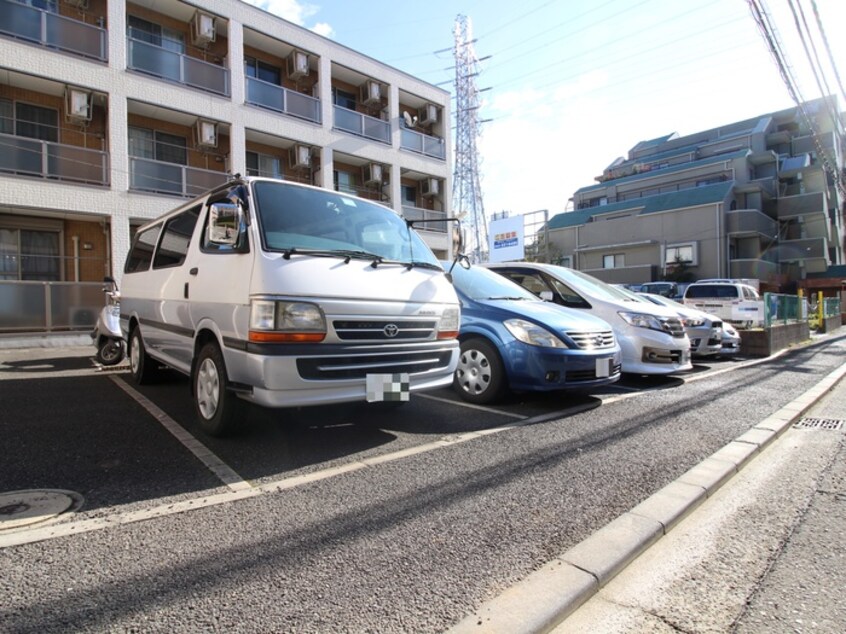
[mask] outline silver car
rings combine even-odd
[[[714,356],[724,353],[723,344],[723,321],[718,317],[679,303],[667,297],[651,293],[636,293],[641,297],[655,304],[666,306],[676,311],[683,323],[691,344],[691,355],[698,357]],[[739,336],[737,348],[739,349]]]

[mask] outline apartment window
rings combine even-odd
[[[134,127],[129,127],[129,153],[132,157],[149,159],[182,165],[187,165],[187,143],[186,138],[158,131]]]
[[[16,280],[61,281],[59,239],[60,235],[59,231],[52,231],[6,228],[0,228],[0,280]]]
[[[53,142],[58,142],[58,110],[20,102],[15,102],[15,108],[14,133],[19,136]]]
[[[356,110],[356,98],[355,94],[336,88],[332,88],[333,104],[350,110]]]
[[[275,85],[281,85],[281,69],[265,62],[251,57],[245,57],[245,72],[248,77],[252,77]]]
[[[608,269],[616,268],[620,268],[625,267],[624,254],[613,254],[609,255],[603,255],[603,268]]]
[[[279,158],[271,155],[248,151],[246,154],[246,162],[247,174],[251,176],[259,176],[275,178],[283,178],[282,163]]]
[[[178,31],[164,27],[135,16],[128,16],[128,34],[131,38],[145,42],[177,53],[184,54],[185,50],[184,37],[182,33]]]
[[[353,174],[347,172],[335,170],[333,174],[335,190],[338,191],[347,193],[356,194],[355,181]]]
[[[46,11],[52,13],[58,13],[58,0],[17,0],[22,4]]]
[[[668,245],[665,250],[665,264],[670,265],[678,263],[682,263],[696,265],[696,244],[677,244],[675,245]]]
[[[14,130],[13,103],[9,100],[0,99],[0,133],[5,134],[13,134]]]
[[[403,204],[410,206],[416,206],[417,200],[417,190],[415,186],[401,185],[401,199]]]

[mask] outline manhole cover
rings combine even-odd
[[[49,521],[68,511],[81,505],[81,496],[73,492],[54,490],[22,490],[0,494],[0,531],[19,528]]]
[[[795,428],[834,430],[839,430],[843,428],[844,421],[840,419],[818,418],[808,417],[810,418],[803,418],[794,424]]]

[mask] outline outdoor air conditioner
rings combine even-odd
[[[196,122],[195,128],[196,130],[196,137],[198,146],[206,148],[216,148],[218,143],[217,134],[217,123],[201,119]]]
[[[67,119],[72,122],[79,123],[85,123],[90,121],[92,117],[92,92],[77,88],[67,88],[65,94],[65,110]]]
[[[437,105],[431,103],[427,103],[418,109],[418,125],[424,126],[433,124],[438,122],[439,116],[439,109]]]
[[[362,181],[368,185],[382,185],[382,165],[378,163],[369,163],[362,166]]]
[[[439,193],[439,189],[440,181],[435,178],[426,178],[420,182],[420,196],[429,197],[437,196]]]
[[[359,86],[359,101],[365,105],[377,105],[381,103],[381,87],[379,83],[373,80],[368,80]]]
[[[294,50],[289,55],[287,59],[287,76],[291,79],[297,79],[309,75],[309,56],[305,53],[298,50]]]
[[[311,149],[309,146],[300,144],[295,144],[289,148],[289,164],[291,168],[297,169],[310,167],[311,161]]]
[[[193,44],[197,46],[204,47],[216,40],[215,17],[203,12],[198,11],[194,13],[191,22],[191,36]]]
[[[73,7],[80,9],[87,9],[89,4],[88,0],[65,0],[65,3]]]

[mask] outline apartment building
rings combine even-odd
[[[555,215],[548,224],[548,241],[561,262],[612,283],[638,283],[660,280],[682,267],[694,278],[757,278],[770,287],[790,287],[807,276],[844,263],[844,152],[843,119],[835,98],[810,101],[801,108],[787,109],[682,137],[674,134],[636,144],[625,158],[618,158],[596,179],[598,183],[578,189],[572,199],[573,211]]]
[[[451,257],[452,241],[444,219],[449,212],[449,93],[238,0],[213,0],[195,5],[176,0],[0,0],[0,333],[83,328],[93,324],[96,307],[102,304],[101,281],[105,274],[119,278],[135,227],[238,173],[277,177],[348,192],[384,203],[410,219],[439,257]]]

